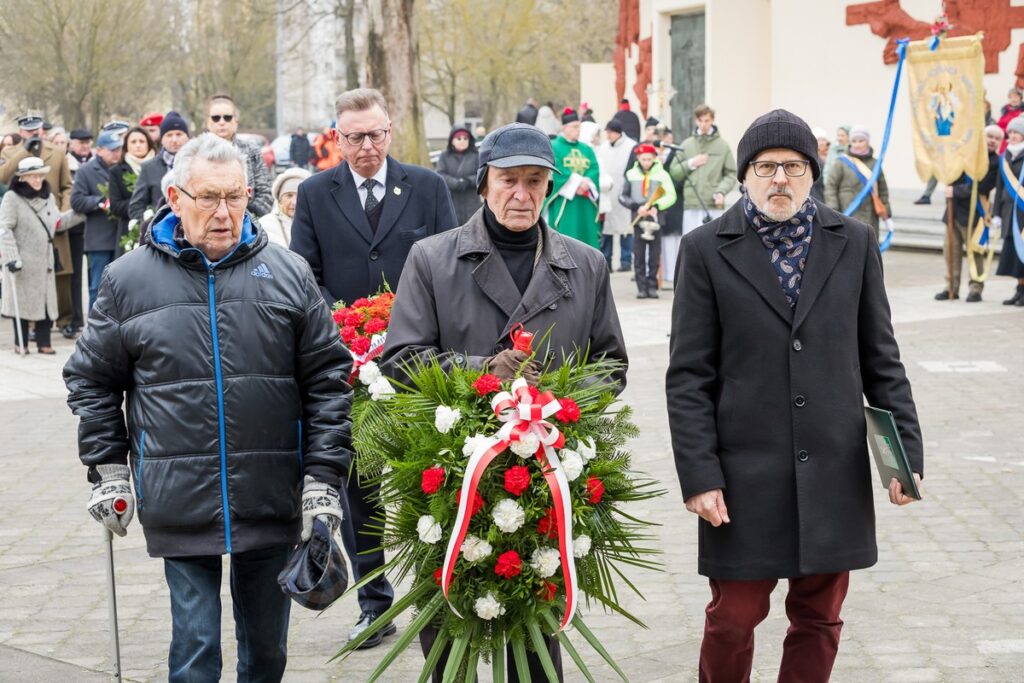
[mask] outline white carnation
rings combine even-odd
[[[573,450],[569,449],[564,449],[559,453],[559,458],[564,474],[569,481],[573,481],[577,479],[582,472],[584,466],[584,462],[580,454]]]
[[[368,361],[359,368],[359,379],[361,383],[368,387],[376,382],[382,376],[378,365],[373,361]]]
[[[578,439],[578,445],[579,451],[581,456],[585,462],[590,462],[596,455],[596,445],[591,437],[587,437],[584,439]]]
[[[419,518],[417,525],[417,531],[420,539],[423,543],[432,544],[440,540],[442,536],[442,529],[433,516],[429,515],[424,515]]]
[[[536,574],[541,578],[547,578],[551,576],[556,572],[560,565],[560,555],[559,551],[553,548],[538,548],[532,555],[529,564]]]
[[[371,399],[375,401],[386,400],[396,393],[395,391],[387,378],[381,375],[371,384],[368,387]]]
[[[511,442],[511,448],[514,453],[520,457],[526,459],[534,456],[540,445],[539,437],[532,433],[527,433],[517,440]]]
[[[483,559],[489,556],[493,551],[492,546],[485,540],[473,535],[470,535],[465,538],[462,548],[462,553],[467,562],[475,562]]]
[[[512,533],[518,530],[522,526],[525,521],[525,510],[514,500],[506,498],[497,503],[492,511],[492,517],[496,525],[505,533]]]
[[[485,596],[477,599],[474,604],[474,610],[481,619],[486,620],[491,620],[505,613],[505,609],[492,593],[488,592]]]
[[[573,542],[573,553],[575,558],[583,558],[590,552],[592,544],[592,539],[586,535],[582,535],[575,538]]]
[[[148,221],[152,219],[155,214],[153,208],[146,208],[143,214],[143,221]]]
[[[480,444],[488,439],[486,435],[479,433],[466,438],[462,450],[462,452],[465,457],[470,457],[476,451]]]
[[[461,417],[461,413],[459,409],[454,409],[441,405],[436,408],[435,413],[435,428],[441,433],[448,433]]]

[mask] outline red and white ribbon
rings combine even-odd
[[[482,475],[493,459],[510,447],[513,442],[523,440],[530,434],[540,441],[535,456],[540,463],[551,492],[556,520],[561,565],[565,587],[566,607],[560,629],[564,629],[573,619],[577,603],[577,583],[573,550],[572,508],[569,484],[555,451],[564,446],[564,438],[557,427],[546,421],[562,407],[551,392],[540,393],[535,401],[525,379],[519,378],[512,383],[511,392],[500,392],[492,398],[491,406],[498,420],[504,423],[496,435],[483,440],[469,458],[462,487],[454,529],[451,534],[442,570],[441,587],[450,607],[457,616],[463,616],[450,604],[449,591],[455,565],[471,520],[471,509]]]

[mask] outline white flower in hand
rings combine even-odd
[[[527,433],[517,440],[511,442],[511,450],[520,457],[526,459],[533,457],[540,446],[540,440],[534,433]]]
[[[433,516],[429,515],[424,515],[419,518],[417,525],[417,531],[420,539],[423,543],[432,544],[440,540],[442,536],[442,529]]]
[[[361,383],[368,387],[378,380],[382,376],[378,365],[373,361],[369,361],[359,367],[359,379]]]
[[[487,436],[480,433],[474,435],[466,438],[462,450],[462,452],[465,457],[471,457],[474,452],[480,447],[481,443],[488,440]]]
[[[579,453],[570,449],[564,449],[559,453],[559,458],[564,474],[569,481],[573,481],[577,479],[582,472],[585,463]]]
[[[373,401],[386,400],[395,394],[395,391],[387,378],[382,375],[367,387]]]
[[[462,553],[467,562],[475,562],[483,559],[489,556],[493,551],[492,546],[485,540],[473,535],[470,535],[465,538],[462,548]]]
[[[578,440],[578,444],[579,452],[585,463],[586,462],[590,462],[596,455],[596,445],[591,437],[586,437],[586,438]]]
[[[488,592],[485,596],[477,599],[474,604],[474,610],[481,619],[486,620],[491,620],[505,613],[505,609],[492,593]]]
[[[586,535],[582,535],[575,538],[573,542],[574,547],[573,550],[573,554],[575,558],[583,558],[590,552],[592,544],[592,539]]]
[[[525,511],[515,500],[505,498],[496,504],[492,512],[492,518],[501,531],[508,533],[512,533],[518,530],[522,526],[525,521]]]
[[[532,555],[529,564],[540,578],[547,578],[553,575],[557,570],[560,565],[560,554],[558,550],[551,548],[538,548]]]
[[[459,409],[454,409],[441,405],[436,408],[435,413],[435,428],[441,433],[448,433],[461,417],[461,413]]]

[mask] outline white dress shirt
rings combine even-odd
[[[377,182],[373,189],[374,195],[379,202],[383,200],[386,190],[387,166],[387,159],[385,158],[384,162],[379,170],[372,176]],[[356,172],[350,164],[349,168],[357,188],[360,203],[365,209],[367,194],[367,190],[362,185],[367,179]]]

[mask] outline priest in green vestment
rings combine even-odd
[[[562,234],[576,239],[595,248],[599,248],[601,227],[598,221],[599,166],[595,153],[589,144],[580,141],[580,122],[578,113],[567,107],[562,116],[562,133],[552,141],[556,167],[562,172],[553,176],[553,189],[547,204],[547,219],[549,226]]]

